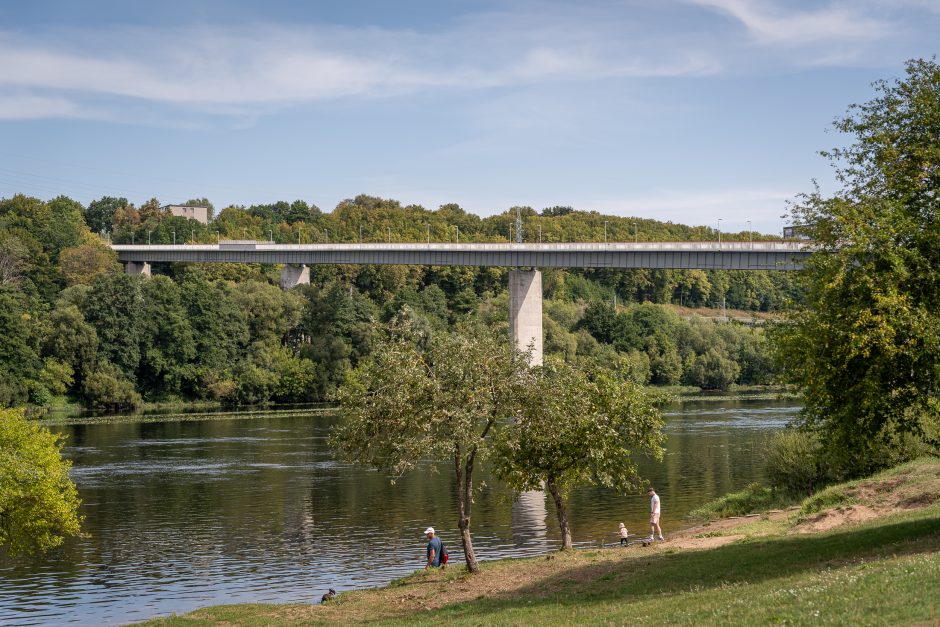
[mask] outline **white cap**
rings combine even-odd
[[[433,534],[435,533],[435,529],[433,527],[429,527],[425,530],[424,534],[426,535],[429,534]]]

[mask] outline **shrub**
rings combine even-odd
[[[122,376],[116,367],[107,362],[86,377],[83,388],[83,394],[90,407],[113,409],[133,408],[142,405],[142,398],[135,388],[133,383]]]
[[[809,432],[789,429],[773,434],[768,443],[764,468],[766,476],[772,487],[792,495],[804,495],[812,493],[814,489],[833,479],[828,466],[821,458],[821,445],[818,435]]]

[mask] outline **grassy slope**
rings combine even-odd
[[[240,625],[296,624],[374,621],[392,624],[437,624],[442,621],[464,624],[656,623],[770,623],[903,624],[936,622],[940,615],[940,511],[940,460],[921,460],[868,479],[832,488],[823,500],[836,508],[819,510],[820,498],[808,499],[801,511],[713,524],[651,549],[640,548],[576,551],[547,558],[485,562],[483,575],[471,578],[458,569],[412,575],[381,589],[345,593],[326,606],[292,605],[247,605],[206,608],[185,616],[152,621],[151,625],[235,624]],[[842,521],[846,523],[823,532],[817,529]],[[852,522],[864,513],[865,522]]]

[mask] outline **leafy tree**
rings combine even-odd
[[[129,203],[127,199],[107,196],[101,198],[93,201],[89,204],[84,213],[85,221],[92,232],[99,233],[110,231],[115,220],[115,214],[117,210],[129,207]]]
[[[843,188],[832,197],[824,197],[818,190],[803,197],[792,209],[793,218],[815,239],[818,252],[811,257],[803,274],[807,302],[779,332],[780,355],[788,376],[804,390],[803,425],[821,432],[824,452],[846,475],[863,475],[887,463],[882,447],[898,448],[905,433],[937,445],[940,408],[940,259],[940,222],[937,218],[940,193],[940,68],[934,60],[909,60],[904,79],[875,82],[876,98],[862,105],[854,105],[835,125],[840,132],[855,137],[852,145],[823,154],[831,159]]]
[[[20,293],[9,287],[0,287],[0,407],[22,404],[26,401],[31,381],[35,379],[40,365],[33,329],[32,317],[29,312],[27,299]]]
[[[29,267],[28,256],[29,252],[25,245],[10,231],[0,228],[0,285],[7,285],[18,286],[26,276]]]
[[[141,288],[142,277],[120,274],[116,275],[101,275],[95,280],[84,304],[82,312],[86,321],[95,329],[99,342],[99,361],[113,363],[126,377],[134,377],[141,358],[140,348]]]
[[[654,403],[655,399],[634,382],[616,380],[608,371],[582,371],[561,362],[553,362],[537,370],[534,379],[525,390],[524,402],[515,422],[503,429],[497,437],[494,472],[512,487],[520,491],[541,489],[543,483],[553,497],[562,539],[562,549],[572,548],[566,496],[573,486],[584,484],[613,488],[623,492],[638,489],[640,480],[636,459],[640,454],[662,459],[662,418]]]
[[[80,502],[77,491],[68,474],[71,463],[61,457],[62,438],[26,419],[22,410],[0,410],[0,545],[13,554],[41,552],[61,544],[65,537],[79,535],[81,519],[77,512]]]
[[[420,349],[409,328],[402,329],[377,343],[370,359],[350,372],[337,394],[345,421],[334,432],[333,441],[351,460],[401,474],[428,460],[453,464],[458,512],[458,522],[468,571],[479,572],[470,531],[474,471],[489,451],[492,439],[499,428],[515,417],[529,376],[525,356],[516,352],[503,336],[481,327],[464,327],[457,333],[435,333],[425,350]]]
[[[131,409],[142,405],[142,398],[135,388],[133,382],[111,363],[106,362],[97,364],[96,368],[86,376],[82,391],[84,399],[90,407],[106,409]]]
[[[156,198],[152,198],[140,206],[139,212],[140,220],[144,222],[151,220],[160,220],[165,214],[163,211],[160,201]]]
[[[81,244],[62,250],[59,257],[59,270],[68,285],[84,284],[89,286],[99,274],[114,274],[120,272],[120,265],[117,260],[116,253],[108,247],[96,236],[88,235]]]
[[[194,379],[194,368],[192,363],[196,355],[196,342],[179,287],[169,277],[156,276],[143,282],[141,286],[140,343],[141,360],[137,375],[138,387],[150,395],[177,395],[181,393],[185,385]]]
[[[68,365],[74,373],[79,373],[87,368],[93,370],[98,349],[98,337],[94,327],[87,323],[78,307],[68,302],[61,302],[44,320],[42,326],[41,353],[45,357],[52,358]]]

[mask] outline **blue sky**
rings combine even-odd
[[[845,142],[828,127],[850,104],[872,98],[871,81],[902,75],[904,60],[938,53],[940,0],[859,0],[839,2],[799,2],[779,0],[692,0],[559,2],[502,0],[269,2],[0,1],[0,198],[23,192],[45,198],[64,193],[85,203],[104,195],[124,196],[138,204],[154,196],[167,203],[205,195],[218,207],[301,198],[329,211],[341,200],[364,192],[432,208],[452,201],[479,215],[498,213],[514,205],[557,205],[692,224],[722,224],[723,230],[744,230],[747,220],[764,232],[780,232],[787,201],[819,181],[825,191],[833,188],[831,169],[816,152]]]

